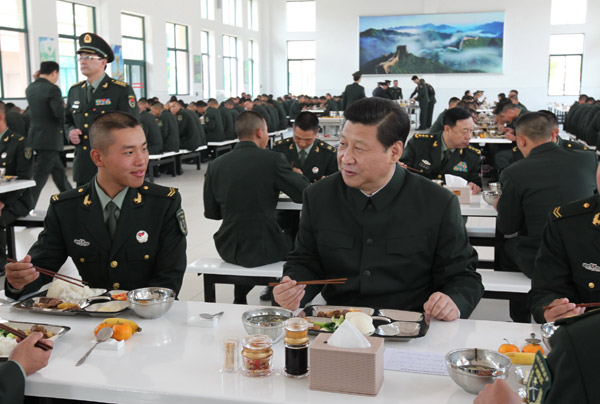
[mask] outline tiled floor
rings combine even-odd
[[[202,194],[206,164],[202,164],[202,171],[197,171],[193,165],[183,165],[184,175],[173,177],[164,175],[156,179],[157,184],[178,188],[182,196],[189,232],[187,240],[187,255],[188,263],[203,257],[219,258],[213,242],[212,236],[218,229],[220,222],[204,218]],[[509,321],[507,302],[495,300],[483,300],[471,318]],[[203,297],[202,278],[193,273],[186,273],[179,299],[202,301]],[[17,245],[17,254],[20,259],[36,239],[41,229],[30,229],[18,228],[16,233]],[[36,208],[45,210],[50,197],[58,191],[50,178],[43,191]],[[225,285],[217,285],[217,302],[233,302],[233,286]],[[248,303],[252,305],[265,304],[258,299],[262,287],[255,287],[248,297]],[[73,263],[69,260],[65,265],[62,271],[67,273],[76,271]],[[490,248],[484,248],[480,250],[480,256],[489,256],[493,253]],[[477,223],[482,226],[489,225],[489,219],[477,219]],[[70,168],[68,174],[71,179]]]

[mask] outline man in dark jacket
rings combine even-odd
[[[420,111],[419,119],[420,123],[418,130],[424,130],[428,128],[427,123],[428,116],[429,112],[429,90],[426,83],[424,79],[420,79],[416,76],[412,76],[412,80],[417,86],[409,98],[413,98],[415,94],[417,95],[415,99],[419,103]]]
[[[178,152],[180,149],[179,130],[177,120],[170,111],[166,110],[163,104],[157,101],[152,104],[151,109],[152,116],[154,116],[161,131],[163,147],[163,152]]]
[[[391,99],[391,96],[387,90],[388,90],[388,86],[387,82],[377,82],[378,86],[373,90],[372,95],[373,97],[377,97],[387,99]]]
[[[350,105],[356,101],[366,97],[364,87],[359,84],[361,80],[362,74],[359,70],[353,74],[353,78],[354,82],[346,86],[343,96],[343,107],[345,111]]]

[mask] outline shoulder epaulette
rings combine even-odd
[[[22,141],[26,139],[24,138],[26,137],[22,136],[18,139],[18,141]]]
[[[518,151],[518,147],[516,146],[512,148],[513,153],[514,152],[517,152]]]
[[[51,199],[51,203],[53,203],[66,200],[73,199],[77,197],[84,197],[90,193],[87,192],[89,188],[89,184],[85,184],[85,185],[68,190],[61,193],[52,195]]]
[[[570,203],[561,206],[555,207],[552,211],[552,220],[557,220],[568,217],[589,213],[594,211],[598,202],[598,196],[595,195],[588,198]],[[598,220],[598,224],[594,223],[596,225],[600,225],[600,220]]]
[[[426,134],[415,133],[414,136],[414,138],[419,139],[432,139],[436,137],[434,135]]]
[[[326,143],[327,142],[320,141],[319,140],[318,145],[321,149],[329,151],[333,153],[337,153],[337,149],[333,146]]]
[[[467,149],[479,155],[481,154],[481,150],[478,149],[472,146],[468,146],[468,148]]]
[[[174,198],[177,193],[178,193],[178,189],[170,187],[166,187],[159,185],[153,183],[145,182],[142,187],[139,188],[139,190],[142,194],[146,194],[156,196],[160,196],[170,198]]]
[[[81,85],[86,82],[85,81],[85,80],[78,82],[72,85],[71,88]]]
[[[275,143],[276,146],[284,144],[287,144],[292,142],[292,138],[291,137],[289,138],[283,139],[276,142]]]
[[[127,83],[114,79],[112,79],[111,82],[118,85],[123,87],[127,87],[128,85]]]

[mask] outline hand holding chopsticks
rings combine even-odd
[[[54,272],[31,264],[31,258],[28,254],[21,262],[17,261],[11,258],[7,258],[7,262],[11,263],[6,265],[6,275],[9,282],[12,286],[18,289],[21,289],[28,284],[37,279],[38,273],[46,275],[80,287],[82,287],[88,282],[76,278]],[[35,271],[30,271],[32,267]]]
[[[273,293],[274,300],[282,307],[291,311],[298,309],[302,300],[305,295],[305,289],[307,285],[322,284],[342,284],[346,282],[347,278],[330,279],[313,281],[298,281],[293,280],[287,276],[284,276],[279,283],[268,284],[274,286]]]
[[[596,305],[600,306],[600,304],[596,303],[589,303],[579,304],[571,303],[568,298],[554,299],[549,305],[542,307],[544,311],[543,315],[545,320],[548,322],[552,322],[560,318],[574,316],[581,314],[585,311],[585,307],[595,307]]]
[[[0,323],[0,329],[2,329],[16,336],[22,340],[25,340],[28,336],[25,332],[15,329],[3,323]],[[45,351],[52,350],[53,346],[43,341],[40,340],[35,343],[35,346],[44,350]]]
[[[340,284],[345,284],[348,279],[349,278],[338,278],[334,279],[319,280],[303,281],[299,281],[295,283],[297,284],[312,285],[319,285]],[[268,286],[275,287],[285,282],[275,282],[273,283],[269,283]]]
[[[575,304],[575,307],[578,308],[587,308],[600,307],[600,302],[595,302],[597,303],[585,303]],[[547,306],[546,306],[541,307],[545,310],[548,310],[557,307],[557,305],[549,305]]]

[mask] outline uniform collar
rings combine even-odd
[[[258,148],[258,145],[252,141],[244,140],[240,140],[234,147],[234,149],[245,148],[249,147],[254,148]]]
[[[560,146],[550,141],[547,142],[542,144],[535,147],[531,150],[529,156],[542,153],[559,148],[560,148]]]
[[[358,210],[363,211],[366,207],[369,201],[370,200],[376,210],[383,210],[392,200],[398,193],[404,184],[406,175],[406,171],[396,164],[394,173],[393,175],[386,185],[377,191],[370,197],[364,194],[360,189],[348,187],[350,196]]]
[[[107,204],[111,201],[116,204],[119,210],[123,209],[122,208],[123,202],[128,191],[130,187],[126,187],[121,191],[112,199],[105,193],[99,185],[97,181],[97,177],[95,177],[94,182],[95,190],[103,210],[105,209]]]
[[[98,80],[93,83],[91,83],[87,80],[86,79],[87,84],[93,87],[93,91],[96,91],[100,85],[103,80],[105,79],[106,75],[106,73],[104,73]]]
[[[304,149],[308,155],[313,147],[316,141],[315,139],[315,142],[308,147]],[[294,142],[296,149],[297,153],[299,154],[301,149],[298,146],[295,142]]]
[[[0,138],[4,138],[6,134],[7,135],[10,134],[10,130],[8,126],[7,127],[0,135]]]

